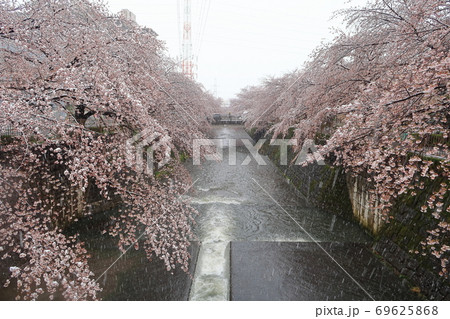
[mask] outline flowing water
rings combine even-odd
[[[372,298],[357,284],[361,282],[378,299],[414,298],[396,277],[360,243],[372,241],[360,227],[337,216],[312,207],[285,179],[275,165],[263,156],[266,165],[260,165],[254,160],[247,160],[250,153],[240,139],[251,139],[241,126],[216,126],[211,129],[211,138],[220,139],[220,147],[224,152],[224,161],[205,161],[201,165],[185,164],[196,182],[188,195],[192,204],[200,213],[196,219],[195,232],[201,244],[194,242],[191,248],[193,279],[178,268],[172,273],[167,272],[163,263],[157,258],[150,263],[143,252],[131,250],[120,259],[115,239],[100,235],[96,227],[109,223],[109,212],[87,218],[71,226],[69,233],[78,233],[92,257],[89,262],[92,271],[98,275],[109,269],[104,276],[98,279],[103,289],[100,297],[105,300],[314,300],[364,300]],[[229,165],[229,139],[237,139],[236,165]],[[0,290],[0,300],[13,300],[16,292],[11,288]],[[7,265],[0,265],[0,279],[8,275]],[[353,280],[339,266],[344,265],[358,280]],[[336,261],[324,251],[331,252]],[[325,247],[322,252],[319,245]]]
[[[260,165],[253,158],[248,165],[241,165],[247,163],[250,153],[241,140],[250,138],[241,126],[215,126],[211,132],[212,138],[223,140],[218,144],[224,153],[223,161],[206,161],[198,166],[188,164],[188,168],[196,182],[190,195],[192,205],[200,211],[195,230],[201,244],[189,300],[230,300],[230,265],[229,242],[344,242],[362,242],[370,240],[360,227],[341,218],[312,207],[307,202],[285,179],[276,167],[267,157],[263,157],[266,165]],[[229,165],[230,139],[236,139],[236,165]]]

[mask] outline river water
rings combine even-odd
[[[230,242],[293,242],[297,243],[308,242],[363,242],[371,240],[358,225],[312,207],[306,201],[285,179],[274,164],[268,158],[263,156],[266,165],[260,165],[252,156],[249,164],[246,158],[251,154],[242,141],[244,139],[251,140],[243,128],[238,126],[215,126],[211,131],[211,138],[222,140],[217,145],[223,152],[223,161],[206,161],[198,166],[188,163],[188,168],[196,182],[190,195],[192,205],[200,211],[195,230],[201,244],[189,300],[230,300]],[[230,144],[233,147],[228,140],[236,140],[236,165],[229,165]]]
[[[68,234],[78,233],[92,257],[89,261],[91,270],[98,275],[109,269],[104,276],[97,278],[103,289],[100,297],[104,300],[366,300],[375,299],[380,300],[417,299],[402,282],[371,253],[364,243],[372,240],[358,225],[311,206],[285,179],[277,168],[268,158],[263,156],[264,166],[253,159],[242,141],[251,139],[241,126],[216,126],[211,129],[211,137],[217,139],[224,156],[223,161],[205,161],[200,165],[185,163],[195,182],[187,197],[199,212],[194,229],[197,239],[190,248],[192,257],[190,275],[178,269],[171,273],[166,272],[164,264],[156,258],[150,263],[143,252],[131,250],[122,257],[117,248],[116,239],[99,235],[98,224],[103,229],[109,222],[110,211],[82,219],[67,230]],[[13,300],[16,293],[11,285],[9,289],[0,289],[0,300]],[[229,165],[230,140],[236,140],[236,165]],[[0,265],[0,280],[9,275],[6,265]]]

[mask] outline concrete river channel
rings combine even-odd
[[[189,275],[178,269],[171,273],[167,272],[164,265],[156,258],[150,263],[143,252],[132,249],[116,263],[99,281],[104,289],[100,296],[104,300],[342,300],[412,300],[417,298],[394,272],[370,251],[371,237],[357,224],[311,206],[283,176],[276,166],[267,157],[261,156],[266,165],[261,165],[252,157],[243,140],[251,140],[243,127],[234,125],[212,126],[210,137],[218,140],[219,147],[223,152],[223,161],[204,161],[199,165],[194,165],[191,159],[186,164],[195,184],[186,196],[199,212],[194,229],[198,240],[191,245],[192,260]],[[68,232],[79,233],[92,257],[89,263],[94,273],[100,274],[112,264],[120,254],[114,240],[95,231],[96,224],[108,222],[108,213],[77,222]],[[229,165],[229,158],[230,140],[236,140],[236,165]],[[13,292],[2,289],[0,299],[14,299]]]
[[[201,242],[189,296],[190,300],[389,300],[414,298],[397,277],[372,254],[369,247],[371,239],[359,225],[313,207],[288,183],[279,170],[267,157],[262,156],[266,165],[262,165],[253,158],[243,141],[252,140],[241,126],[213,126],[211,137],[219,140],[218,146],[223,150],[223,161],[207,161],[199,165],[188,164],[188,168],[196,182],[190,195],[192,205],[200,212],[195,230]],[[230,165],[230,156],[234,160],[234,142],[236,146],[236,165]]]

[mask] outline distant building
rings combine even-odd
[[[134,13],[127,9],[122,9],[118,14],[118,18],[123,22],[119,23],[118,24],[116,19],[116,26],[121,27],[125,29],[132,27],[138,26],[138,25],[136,21],[136,16]],[[155,37],[158,37],[158,34],[152,29],[148,27],[141,27],[141,31],[145,33],[148,33]]]
[[[136,15],[127,9],[124,9],[119,12],[119,13],[122,19],[133,22],[137,23],[136,22]]]

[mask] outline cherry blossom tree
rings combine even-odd
[[[178,73],[173,62],[167,56],[163,43],[150,30],[110,14],[101,2],[61,0],[36,0],[22,1],[6,0],[0,3],[0,129],[9,128],[13,136],[3,136],[0,155],[0,250],[2,259],[10,262],[11,278],[2,284],[6,287],[14,282],[19,292],[19,299],[53,298],[57,295],[70,300],[98,299],[101,288],[97,281],[100,274],[93,274],[88,267],[88,254],[78,238],[64,236],[63,229],[66,224],[90,213],[86,190],[93,189],[106,200],[120,199],[120,215],[114,218],[114,226],[104,231],[118,238],[120,251],[142,247],[150,258],[155,255],[163,260],[169,270],[179,266],[187,272],[192,218],[196,212],[180,197],[192,184],[187,171],[180,165],[179,152],[190,154],[191,138],[203,137],[207,116],[218,102],[195,82]],[[167,171],[167,178],[161,179],[139,166],[138,156],[130,156],[129,142],[138,134],[142,134],[147,145],[140,151],[153,150],[155,169]]]
[[[319,151],[336,165],[341,165],[354,175],[362,175],[373,184],[373,209],[382,211],[388,220],[390,210],[399,195],[406,193],[413,197],[423,190],[430,181],[435,181],[440,186],[431,190],[427,205],[422,207],[422,213],[432,214],[436,221],[436,229],[430,230],[429,235],[422,243],[427,251],[441,260],[441,275],[447,277],[449,269],[449,216],[448,197],[450,160],[448,151],[449,127],[449,92],[450,4],[443,0],[374,0],[365,7],[352,9],[341,12],[348,24],[347,31],[339,31],[332,42],[318,48],[303,69],[243,91],[235,103],[248,109],[250,113],[247,125],[260,126],[277,136],[293,129],[300,147],[305,139],[316,139],[318,135],[326,137],[326,145],[319,147]]]

